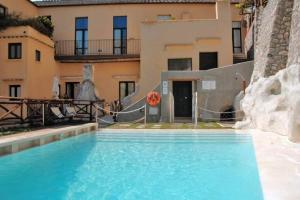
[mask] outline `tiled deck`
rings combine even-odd
[[[251,130],[250,132],[253,136],[254,147],[255,147],[258,166],[259,168],[260,177],[264,193],[265,200],[300,200],[300,144],[297,144],[289,142],[286,136],[282,136],[272,133],[268,133],[255,130]]]
[[[34,131],[21,133],[5,136],[0,137],[0,156],[3,155],[14,153],[30,148],[43,145],[52,142],[66,138],[71,137],[88,132],[97,130],[98,127],[96,123],[89,123],[87,124],[79,125],[48,128],[43,129]]]

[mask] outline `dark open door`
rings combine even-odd
[[[174,103],[175,117],[192,117],[192,82],[190,81],[174,81],[173,83],[173,87]]]

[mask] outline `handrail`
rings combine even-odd
[[[141,48],[140,39],[127,39],[123,40],[123,39],[118,40],[114,39],[97,39],[95,40],[61,40],[55,41],[55,54],[57,57],[74,56],[139,56]]]
[[[28,98],[16,97],[0,96],[0,100],[2,99],[13,100],[10,102],[13,102],[15,100],[22,100],[37,101],[76,101],[91,102],[104,102],[104,100],[90,100],[74,99],[40,99]]]

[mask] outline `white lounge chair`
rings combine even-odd
[[[66,115],[68,116],[72,116],[73,117],[77,115],[77,113],[74,107],[68,107],[70,106],[66,107]]]
[[[59,108],[60,107],[52,107],[50,108],[52,113],[58,118],[61,119],[66,117],[61,113],[61,112]]]

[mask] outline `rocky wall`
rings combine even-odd
[[[267,77],[276,74],[280,70],[286,67],[288,55],[289,41],[291,25],[291,19],[293,7],[293,0],[271,0],[265,8],[259,8],[257,18],[257,33],[255,47],[255,66],[253,75],[252,80],[255,81],[261,77]]]
[[[258,29],[254,72],[252,76],[252,80],[246,91],[246,95],[241,102],[241,108],[244,112],[245,116],[244,121],[236,123],[236,128],[251,128],[274,132],[279,134],[288,136],[291,141],[300,142],[300,0],[276,0],[270,1],[266,9],[262,11],[260,25]],[[269,18],[274,16],[274,20]],[[271,14],[268,17],[267,13]]]

